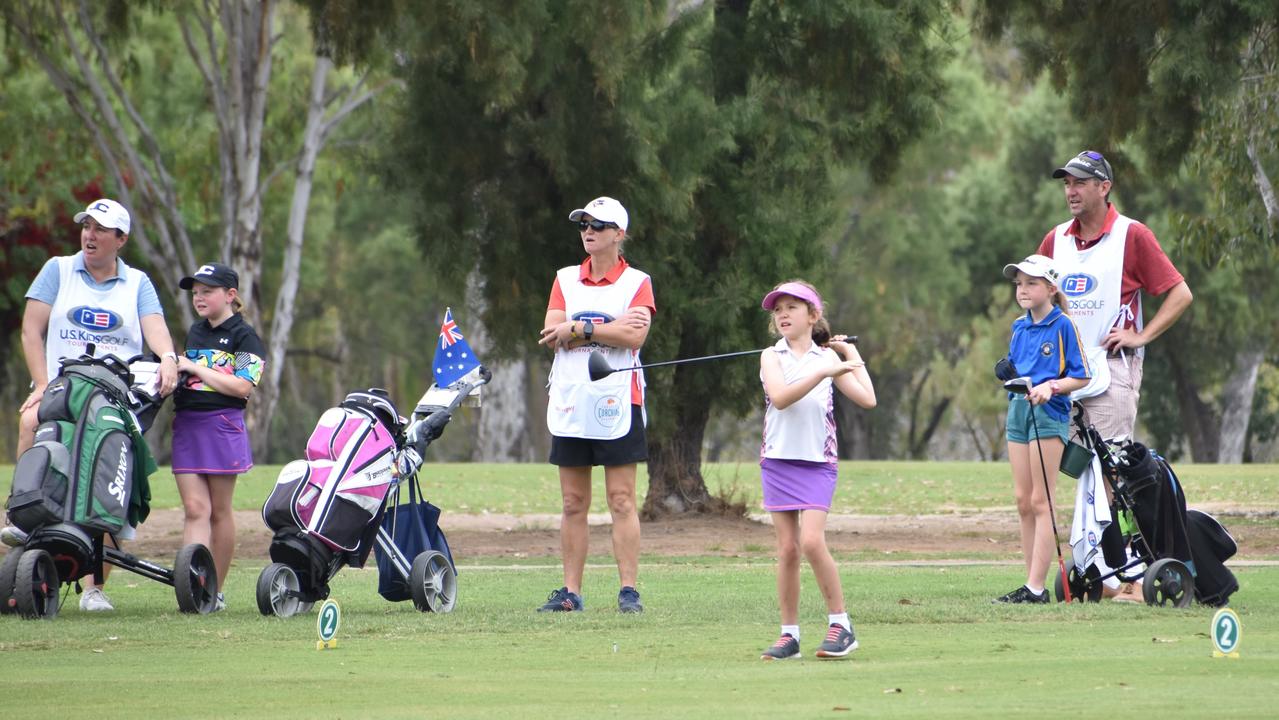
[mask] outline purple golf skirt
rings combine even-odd
[[[838,466],[834,463],[764,458],[760,462],[764,509],[771,512],[814,509],[829,512],[837,481]]]
[[[173,424],[172,473],[180,474],[238,475],[253,467],[251,450],[242,409],[227,408],[215,410],[181,410],[176,413]]]

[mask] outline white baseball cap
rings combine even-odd
[[[118,202],[108,199],[99,199],[89,204],[84,211],[77,213],[74,217],[75,223],[82,223],[85,217],[91,216],[102,226],[106,228],[118,229],[127,235],[130,231],[131,224],[129,212]]]
[[[589,215],[597,220],[614,223],[624,232],[628,226],[628,213],[621,203],[611,197],[600,197],[593,200],[583,208],[575,210],[569,214],[570,221],[578,221],[584,214]]]
[[[1060,273],[1054,265],[1052,259],[1044,255],[1032,254],[1019,263],[1006,265],[1003,269],[1003,275],[1009,279],[1015,279],[1019,270],[1033,277],[1043,278],[1055,286],[1059,286]]]

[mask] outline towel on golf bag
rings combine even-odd
[[[1113,521],[1103,485],[1101,459],[1094,453],[1089,464],[1079,476],[1070,537],[1070,542],[1074,564],[1082,576],[1089,564],[1102,559],[1097,557],[1100,543],[1105,530]]]
[[[307,444],[306,459],[291,462],[282,469],[262,511],[264,522],[274,530],[292,526],[314,534],[337,550],[350,552],[359,548],[394,482],[393,467],[396,445],[393,435],[375,415],[361,407],[344,403],[342,407],[330,408],[321,417]]]
[[[382,526],[406,561],[410,570],[415,558],[424,551],[434,550],[444,555],[451,567],[455,564],[444,534],[438,524],[440,509],[423,499],[416,476],[406,483],[409,488],[409,502],[387,509],[382,519]],[[379,577],[378,593],[388,600],[396,602],[412,599],[408,578],[401,576],[392,559],[380,546],[376,546],[375,551]]]
[[[116,359],[83,358],[63,361],[59,376],[47,385],[37,412],[38,425],[34,445],[23,453],[15,466],[11,495],[6,505],[11,523],[28,533],[41,526],[66,521],[99,531],[117,533],[146,519],[150,509],[149,476],[158,469],[128,403],[129,384],[128,367]]]

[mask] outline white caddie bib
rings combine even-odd
[[[1112,225],[1111,231],[1096,244],[1082,252],[1078,250],[1075,239],[1066,233],[1073,221],[1068,221],[1056,227],[1054,236],[1053,261],[1062,278],[1060,288],[1068,298],[1070,316],[1079,330],[1084,353],[1092,376],[1088,385],[1070,394],[1073,401],[1100,395],[1107,390],[1110,380],[1106,349],[1101,343],[1113,327],[1134,313],[1134,309],[1120,304],[1127,236],[1132,220],[1120,214]],[[1136,299],[1135,318],[1138,331],[1141,326],[1139,293]]]
[[[555,436],[605,440],[623,438],[631,429],[631,379],[637,375],[642,394],[644,386],[643,373],[639,370],[613,373],[597,381],[589,380],[588,359],[593,351],[601,352],[613,368],[623,368],[641,364],[638,351],[592,343],[571,350],[557,349],[550,375],[547,421],[549,431]],[[569,266],[558,271],[557,276],[564,299],[568,319],[587,321],[600,324],[612,321],[624,314],[648,275],[629,266],[612,285],[587,286],[579,281],[580,266]]]
[[[59,290],[51,309],[46,345],[47,379],[51,380],[58,375],[60,357],[77,357],[84,353],[89,342],[95,344],[95,356],[113,354],[125,361],[142,353],[142,336],[137,300],[142,272],[117,261],[123,280],[115,283],[107,290],[97,290],[90,286],[74,268],[74,256],[56,257],[59,271]]]

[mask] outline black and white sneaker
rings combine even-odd
[[[789,634],[783,634],[773,645],[761,654],[760,659],[770,661],[797,658],[801,658],[798,640]]]
[[[618,600],[618,608],[620,613],[642,613],[644,608],[637,590],[631,586],[625,586],[620,589]]]
[[[827,636],[815,652],[816,657],[823,659],[836,659],[845,657],[852,651],[858,649],[858,643],[853,632],[839,624],[835,623],[830,625]]]
[[[1050,603],[1050,596],[1046,589],[1037,594],[1034,593],[1024,585],[1005,595],[995,599],[992,603],[1027,604],[1046,604]]]

